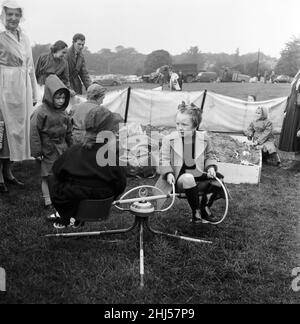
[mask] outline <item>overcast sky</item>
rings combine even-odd
[[[87,46],[93,52],[106,48],[114,49],[118,45],[135,48],[140,52],[146,54],[158,49],[165,49],[173,55],[182,53],[192,46],[198,46],[202,52],[220,53],[218,52],[234,53],[236,49],[240,47],[240,53],[256,52],[259,48],[266,54],[278,57],[285,44],[291,37],[300,35],[300,0],[79,0],[18,0],[25,8],[25,29],[34,43],[46,44],[61,39],[65,41],[70,45],[73,34],[79,32],[84,33],[87,38]]]

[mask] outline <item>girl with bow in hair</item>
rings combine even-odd
[[[177,131],[165,137],[163,140],[161,152],[161,159],[159,169],[161,176],[156,186],[169,194],[172,188],[172,184],[176,184],[176,191],[180,193],[185,193],[192,211],[192,223],[200,223],[215,222],[216,220],[210,209],[216,199],[222,198],[222,190],[219,184],[214,180],[215,176],[221,179],[224,177],[217,172],[217,161],[215,160],[213,148],[209,137],[206,132],[197,131],[202,121],[202,111],[194,105],[186,105],[184,102],[179,106],[176,118],[176,125]],[[200,204],[199,193],[203,193],[203,197]],[[209,200],[208,194],[212,194]]]

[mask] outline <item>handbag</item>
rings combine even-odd
[[[3,148],[4,138],[4,134],[5,126],[4,121],[0,121],[0,152]]]

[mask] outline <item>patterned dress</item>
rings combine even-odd
[[[255,141],[257,141],[263,152],[271,154],[276,153],[277,153],[277,150],[275,144],[275,138],[273,134],[273,127],[272,122],[267,119],[261,119],[259,120],[253,121],[250,125],[246,133],[247,136],[252,138]]]

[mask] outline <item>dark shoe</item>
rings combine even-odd
[[[68,227],[66,225],[59,223],[54,223],[53,226],[55,229],[60,230],[66,229]]]
[[[196,224],[200,224],[202,223],[202,219],[200,210],[195,210],[197,211],[193,211],[191,222],[191,223]]]
[[[74,229],[77,229],[84,225],[84,223],[77,221],[73,218],[71,218],[69,224],[67,225],[60,219],[59,219],[53,224],[54,228],[58,230],[62,230],[70,227]]]
[[[55,229],[60,230],[65,229],[69,227],[71,227],[70,220],[68,224],[67,224],[65,219],[64,221],[60,218],[59,217],[53,225]]]
[[[0,193],[9,193],[9,191],[5,183],[0,183]]]
[[[75,218],[71,218],[70,223],[70,227],[74,228],[72,229],[77,229],[84,226],[85,224],[86,223],[73,219]]]
[[[5,181],[6,182],[12,185],[17,186],[24,188],[25,186],[26,185],[15,178],[11,179],[6,178],[4,179]]]
[[[209,207],[207,206],[201,208],[201,214],[204,225],[206,223],[217,223],[218,221],[218,220],[212,213]]]

